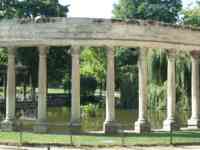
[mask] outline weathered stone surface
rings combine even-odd
[[[120,124],[115,121],[105,121],[103,125],[103,130],[105,134],[115,134],[119,132],[120,130]]]
[[[200,101],[200,97],[199,88],[200,90],[199,81],[199,59],[200,53],[195,51],[193,51],[192,53],[191,51],[192,61],[192,73],[191,88],[192,86],[191,93],[192,91],[191,96],[191,117],[188,121],[188,128],[192,128],[196,129],[200,127],[200,117],[199,108],[200,104],[199,99]]]
[[[152,48],[162,48],[171,49],[171,48],[183,50],[200,50],[200,29],[186,27],[174,25],[164,24],[159,23],[155,22],[147,22],[135,20],[131,21],[124,21],[104,19],[75,18],[49,18],[43,22],[36,23],[31,20],[4,20],[0,22],[0,46],[4,47],[8,45],[21,46],[31,46],[44,45],[57,46],[78,45],[101,46],[115,46],[136,47],[136,46]]]
[[[72,55],[72,73],[72,80],[71,99],[71,126],[80,126],[81,119],[80,106],[80,49],[81,51],[80,47],[72,46],[72,51],[71,49]]]

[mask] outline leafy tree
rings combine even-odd
[[[179,18],[179,12],[181,11],[182,5],[181,0],[119,0],[119,3],[114,5],[113,14],[114,14],[114,18],[119,19],[125,20],[130,19],[138,19],[160,21],[170,23],[175,23]],[[149,95],[152,101],[151,104],[156,103],[153,101],[160,101],[163,96],[165,95],[164,90],[159,91],[151,89],[159,86],[163,86],[166,79],[167,63],[166,58],[166,54],[162,53],[158,50],[152,52],[148,59],[150,65],[150,81],[153,81],[149,87],[152,87],[149,92],[154,92]],[[120,89],[130,89],[131,86],[135,86],[135,83],[138,83],[138,78],[134,78],[134,82],[133,84],[130,77],[136,77],[137,71],[134,71],[130,68],[137,68],[137,54],[135,58],[131,53],[131,51],[137,51],[137,48],[133,49],[118,49],[118,57],[122,64],[119,68],[129,68],[127,69],[121,69],[119,80],[127,79],[127,85],[123,85],[123,82],[120,82],[119,85]],[[121,99],[124,101],[128,100],[131,105],[131,101],[134,101],[138,97],[138,93],[133,91],[125,90],[121,90]],[[135,101],[134,106],[138,103]],[[129,78],[127,78],[127,74],[129,74]],[[123,57],[127,55],[130,57]],[[134,60],[136,62],[130,62]],[[164,87],[160,89],[165,89]],[[129,86],[127,86],[128,84],[129,82]],[[154,99],[151,98],[154,97]],[[127,97],[128,94],[128,99]]]
[[[119,0],[119,4],[114,5],[114,8],[113,13],[115,18],[122,19],[131,19],[135,18],[136,19],[153,20],[167,22],[172,23],[176,22],[178,18],[178,14],[181,10],[182,6],[182,4],[181,0]]]
[[[14,18],[12,17],[16,16],[16,8],[18,1],[16,0],[0,0],[0,19],[5,18]]]
[[[39,15],[45,16],[48,17],[64,17],[68,11],[68,8],[69,7],[60,5],[58,0],[25,0],[18,2],[17,7],[17,16],[20,17],[26,17],[24,16],[31,17],[35,17]]]
[[[81,75],[86,76],[92,76],[96,78],[98,86],[100,90],[100,95],[102,94],[102,90],[105,88],[106,78],[106,52],[105,48],[87,48],[83,50],[81,54],[81,68],[80,66]]]
[[[196,27],[200,26],[200,7],[198,6],[192,9],[189,9],[183,10],[182,15],[183,13],[183,24],[187,25],[191,25]]]
[[[116,51],[116,88],[118,88],[120,89],[121,101],[121,106],[124,108],[129,108],[133,107],[136,108],[137,106],[138,88],[138,69],[136,63],[137,65],[137,58],[138,56],[137,49],[132,49],[118,48]]]
[[[0,19],[5,18],[9,18],[20,17],[18,18],[27,17],[35,17],[39,15],[41,16],[50,17],[63,17],[68,12],[68,8],[67,6],[63,6],[59,4],[58,0],[5,0],[1,0],[0,3]],[[54,82],[56,81],[61,83],[64,76],[68,69],[69,71],[68,64],[70,63],[68,58],[66,58],[70,55],[67,53],[68,49],[69,48],[55,48],[55,47],[50,49],[48,57],[48,73],[49,71],[48,77],[49,81]],[[20,48],[17,52],[17,61],[22,63],[30,68],[30,73],[32,77],[32,85],[34,90],[37,85],[38,71],[38,55],[37,48]]]

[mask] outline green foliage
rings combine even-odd
[[[98,104],[94,104],[90,103],[89,104],[82,106],[81,107],[81,111],[83,116],[86,117],[96,117],[98,112],[100,108]]]
[[[50,17],[48,16],[55,17],[64,17],[68,11],[68,6],[64,6],[60,5],[58,0],[0,0],[0,19],[4,18],[8,18],[19,17],[19,18],[26,17],[35,17],[39,15],[45,16]]]
[[[40,15],[48,17],[64,17],[68,11],[68,8],[69,7],[60,5],[58,0],[22,0],[24,1],[19,1],[17,5],[17,11],[16,13],[18,17],[23,17],[25,16],[29,17],[33,16],[34,17]]]
[[[69,74],[71,67],[71,57],[69,53],[69,48],[67,47],[51,47],[48,54],[48,81],[52,82],[53,83],[62,83],[65,75],[69,75]]]
[[[16,11],[18,3],[18,0],[0,0],[0,19],[5,18],[11,18],[16,17]]]
[[[165,22],[174,23],[178,20],[179,16],[180,10],[181,12],[182,4],[181,0],[139,0],[141,1],[135,0],[119,0],[119,3],[115,5],[113,10],[114,18],[126,20],[127,19],[145,19]],[[138,54],[133,54],[133,51],[123,49],[119,49],[117,52],[117,60],[120,60],[117,64],[117,74],[118,72],[117,81],[118,81],[117,85],[120,86],[121,98],[123,100],[129,99],[130,103],[131,102],[138,97],[138,93],[135,91],[138,91],[138,80],[136,68]],[[167,78],[167,60],[166,53],[162,51],[157,50],[150,53],[148,60],[149,68],[149,73],[150,77],[149,78],[150,86],[149,90],[150,106],[162,107],[165,106],[164,100],[164,96],[166,96],[165,90],[166,86],[164,83]],[[134,107],[137,103],[134,100]],[[123,95],[126,96],[124,99]]]
[[[63,17],[68,11],[68,10],[67,6],[63,6],[59,4],[58,0],[8,0],[10,1],[1,0],[0,3],[0,19],[5,18],[9,18],[20,17],[18,18],[27,17],[35,17],[39,15],[45,16],[48,17]],[[70,64],[67,51],[68,51],[68,48],[57,48],[53,47],[49,52],[48,59],[48,77],[49,81],[54,82],[61,82],[64,77],[65,73],[69,70],[68,64]],[[17,52],[17,62],[20,62],[30,68],[30,73],[32,76],[32,84],[35,88],[37,86],[38,68],[38,53],[36,48],[20,48]],[[1,54],[0,59],[4,60],[3,53],[0,52]]]
[[[1,48],[0,49],[0,64],[7,64],[7,51],[5,49]]]
[[[196,27],[200,26],[200,8],[199,6],[192,9],[188,9],[184,10],[183,11],[182,13],[184,17],[183,18],[183,22],[185,25],[189,25],[196,26]]]
[[[164,84],[158,85],[160,84],[156,84],[152,82],[150,82],[150,84],[148,86],[148,92],[149,90],[148,97],[149,100],[148,103],[149,101],[148,105],[150,109],[157,110],[164,109],[166,108],[167,96],[167,84],[165,81]]]
[[[83,50],[81,54],[81,64],[80,71],[82,75],[89,76],[93,76],[98,80],[96,81],[100,82],[106,78],[106,53],[104,48],[87,48]]]
[[[134,18],[136,19],[153,20],[166,22],[173,23],[177,21],[178,19],[178,14],[180,11],[182,7],[182,3],[181,0],[137,0],[119,0],[119,3],[115,5],[114,6],[113,15],[114,13],[115,18],[122,19],[130,19]]]
[[[118,48],[116,51],[116,88],[118,88],[120,89],[121,101],[121,106],[125,108],[130,108],[132,107],[137,108],[137,106],[138,98],[137,100],[138,94],[138,74],[137,61],[138,53],[137,49],[132,49]]]
[[[95,77],[95,78],[97,82],[98,90],[99,88],[101,97],[103,92],[101,92],[105,89],[106,81],[106,52],[105,48],[86,48],[82,51],[81,56],[81,60],[80,71],[82,76],[90,76]]]
[[[157,49],[149,51],[148,61],[149,73],[149,78],[150,82],[153,82],[155,84],[163,85],[163,84],[167,79],[167,55],[166,51],[160,49]]]
[[[191,69],[192,71],[191,64],[191,59],[189,54],[185,53],[179,53],[178,55],[177,53],[176,66],[176,76],[177,94],[177,101],[181,106],[184,109],[188,109],[189,107],[189,103],[191,96]]]
[[[95,93],[95,91],[97,87],[97,82],[95,77],[89,76],[81,76],[80,84],[81,86],[81,95],[84,96],[93,96]]]

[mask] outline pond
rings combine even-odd
[[[54,131],[58,132],[67,131],[70,129],[67,126],[70,120],[70,108],[68,107],[52,107],[48,108],[48,115],[49,131]],[[100,109],[98,112],[96,117],[82,117],[82,130],[87,131],[98,131],[102,130],[103,126],[103,123],[105,119],[105,113],[104,109]],[[124,129],[134,129],[134,123],[137,119],[138,115],[138,111],[136,110],[135,110],[116,109],[116,120],[122,125]],[[154,129],[158,129],[162,128],[163,121],[166,117],[166,112],[164,111],[148,111],[148,118],[151,124],[151,128]],[[185,126],[190,115],[191,114],[187,111],[179,111],[176,116],[182,126]],[[27,117],[22,117],[21,119],[25,125],[24,124],[24,128],[31,129],[32,129],[33,124],[36,120],[32,118],[27,119]]]

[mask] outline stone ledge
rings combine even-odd
[[[164,121],[163,124],[163,131],[173,131],[171,130],[175,131],[179,130],[180,126],[179,128],[179,125],[176,120],[168,120],[168,119]]]
[[[108,121],[110,122],[105,121],[103,125],[103,130],[105,134],[112,134],[119,133],[120,125],[120,124],[114,121]]]
[[[1,129],[2,131],[6,131],[10,132],[11,131],[15,131],[17,128],[16,121],[14,120],[5,120],[1,122]]]
[[[137,133],[141,133],[150,132],[151,130],[150,123],[147,121],[141,121],[139,120],[135,122],[135,132]]]

